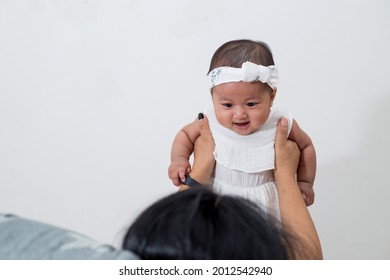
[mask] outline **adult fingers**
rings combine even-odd
[[[203,151],[203,153],[209,154],[213,155],[212,154],[214,151],[215,146],[215,142],[210,128],[208,119],[203,113],[199,113],[198,118],[198,127],[200,134],[198,138],[195,143],[195,154],[199,148],[200,146]]]
[[[194,150],[194,161],[190,175],[198,176],[197,181],[202,183],[205,185],[209,185],[213,172],[215,164],[215,161],[213,153],[215,148],[215,144],[214,139],[212,135],[207,117],[203,114],[199,114],[197,122],[200,135],[195,141]]]
[[[288,123],[287,119],[283,118],[281,118],[278,123],[276,135],[275,141],[275,145],[281,145],[287,142],[288,134]]]
[[[287,139],[288,137],[288,127],[286,118],[281,118],[278,123],[276,136],[275,139],[275,178],[282,174],[288,174],[294,177],[296,172],[299,161],[300,152],[296,143],[292,141]]]
[[[209,123],[207,116],[202,113],[199,113],[198,116],[198,123],[201,136],[211,137],[212,135],[210,128]]]

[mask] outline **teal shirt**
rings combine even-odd
[[[115,249],[114,247],[107,245],[101,244],[89,238],[78,233],[43,223],[15,216],[0,213],[0,259],[7,260],[14,260],[18,259],[29,260],[33,259],[38,260],[48,260],[52,259],[61,260],[85,260],[89,259],[102,260],[124,260],[139,259],[136,255],[129,251]]]

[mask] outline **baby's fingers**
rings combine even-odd
[[[179,180],[180,178],[181,182],[184,182],[186,178],[185,179],[186,171],[184,170],[180,170],[179,173]]]
[[[175,177],[177,178],[172,178],[172,183],[176,186],[180,186],[181,184],[180,179],[179,181],[179,177]]]

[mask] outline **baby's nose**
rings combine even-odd
[[[235,117],[239,119],[245,118],[247,116],[246,112],[244,108],[237,108],[235,111]]]

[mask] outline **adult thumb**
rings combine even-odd
[[[288,122],[286,118],[281,118],[278,123],[277,130],[276,134],[275,145],[278,145],[286,142],[288,137]]]
[[[206,136],[211,135],[211,131],[209,125],[208,119],[203,113],[199,113],[198,116],[198,123],[201,136],[202,135]]]

